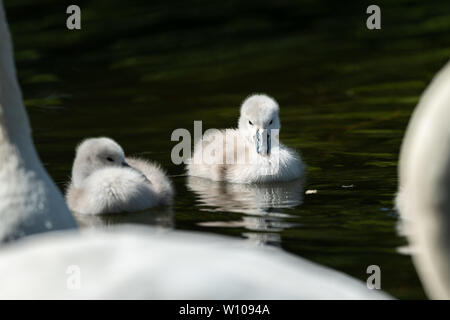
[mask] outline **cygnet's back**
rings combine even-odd
[[[146,177],[151,180],[152,187],[154,191],[158,196],[158,200],[160,201],[162,205],[170,205],[172,202],[174,194],[173,187],[171,182],[168,178],[164,170],[157,164],[151,162],[147,160],[133,157],[127,158],[126,157],[126,161],[131,167],[136,169],[140,171]]]

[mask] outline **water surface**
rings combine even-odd
[[[396,233],[397,212],[392,207],[396,190],[398,152],[409,117],[422,91],[435,73],[448,59],[450,52],[450,3],[438,1],[378,1],[382,11],[382,30],[370,31],[365,28],[367,1],[349,1],[343,5],[335,1],[259,1],[255,2],[227,1],[190,2],[177,1],[166,4],[152,4],[145,1],[81,1],[83,30],[70,32],[65,27],[67,2],[52,0],[17,0],[5,2],[14,38],[17,65],[38,151],[47,169],[63,191],[68,181],[76,144],[85,137],[105,135],[116,139],[129,155],[140,156],[160,162],[173,179],[177,194],[173,207],[102,220],[94,217],[80,221],[83,226],[129,222],[158,224],[183,230],[193,230],[239,237],[260,244],[280,246],[287,251],[352,275],[365,281],[367,265],[377,264],[382,268],[382,289],[399,298],[424,298],[424,293],[409,256],[397,251],[407,241]],[[307,166],[307,179],[300,184],[257,187],[231,186],[192,181],[183,175],[185,169],[170,162],[170,150],[176,144],[169,139],[175,128],[193,129],[193,120],[203,120],[203,129],[236,126],[240,103],[252,92],[264,92],[275,97],[281,106],[281,142],[300,151]]]

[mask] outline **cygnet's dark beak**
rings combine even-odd
[[[132,167],[125,161],[123,161],[122,164],[123,167]]]
[[[271,134],[270,129],[257,129],[255,137],[256,151],[259,154],[268,155],[270,154],[271,146]]]

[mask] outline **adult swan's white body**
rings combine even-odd
[[[81,234],[70,231],[31,236],[0,248],[0,298],[184,298],[188,299],[205,298],[323,298],[354,299],[387,298],[381,292],[368,289],[365,284],[343,274],[295,257],[275,248],[262,248],[248,247],[245,242],[214,236],[202,236],[180,232],[156,233],[150,228],[123,227],[106,232],[93,231],[89,234]],[[23,210],[31,215],[36,214],[41,210],[36,202],[26,206],[14,199],[40,196],[50,210],[53,223],[69,213],[67,207],[61,204],[62,198],[42,169],[29,141],[21,137],[30,131],[22,104],[7,97],[11,90],[3,90],[0,153],[2,164],[14,165],[14,161],[22,163],[22,170],[11,170],[7,182],[2,175],[1,185],[8,183],[9,187],[17,190],[15,194],[2,193],[3,201],[8,200],[10,204],[7,210],[2,212],[2,218],[23,214]],[[12,53],[2,5],[0,5],[0,41],[2,45],[0,70],[8,69],[9,73],[1,75],[2,87],[15,86],[15,93],[19,95],[12,63]],[[23,172],[28,172],[44,187],[55,191],[41,194],[37,190],[28,190]],[[15,151],[13,159],[5,153]]]
[[[427,292],[431,297],[439,299],[450,299],[450,61],[438,74],[422,96],[410,122],[402,147],[399,166],[400,186],[397,198],[397,206],[404,221],[405,230],[414,251],[414,262]]]
[[[24,107],[20,88],[16,77],[12,51],[12,47],[3,8],[0,8],[0,242],[29,234],[43,232],[50,229],[64,229],[77,227],[75,221],[69,211],[61,194],[43,167],[34,148],[27,116]]]

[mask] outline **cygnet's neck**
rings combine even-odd
[[[82,159],[81,160],[77,154],[75,157],[75,159],[73,164],[71,181],[76,188],[80,188],[85,180],[87,178],[88,178],[91,173],[83,162]]]

